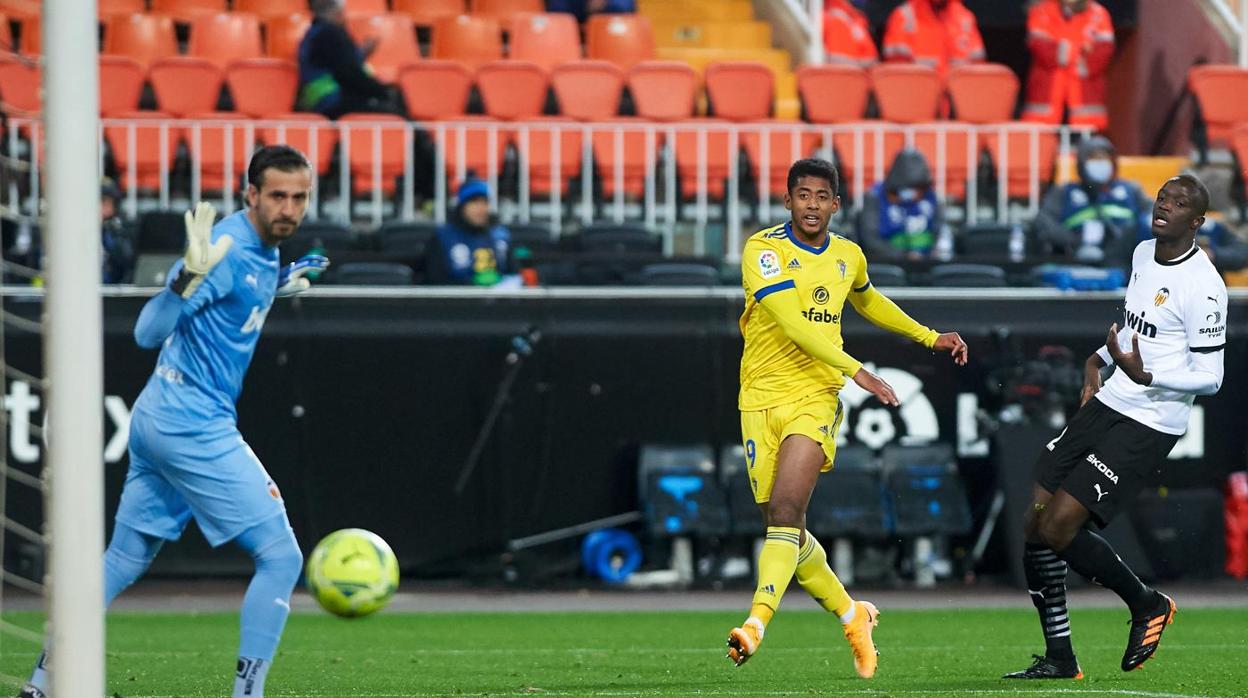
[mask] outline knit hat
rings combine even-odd
[[[488,185],[483,181],[475,178],[466,180],[459,188],[456,201],[457,208],[462,206],[471,200],[480,197],[488,197],[489,193]]]

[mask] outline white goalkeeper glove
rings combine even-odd
[[[171,286],[172,290],[184,299],[189,299],[214,267],[222,261],[233,243],[232,237],[223,234],[215,243],[210,239],[216,211],[214,207],[206,202],[198,202],[194,210],[185,213],[185,223],[187,238],[187,246],[183,258],[184,266]]]
[[[328,268],[330,262],[328,258],[322,255],[310,254],[303,256],[294,262],[282,268],[279,274],[278,287],[276,294],[279,297],[291,296],[302,292],[310,288],[311,282],[305,275],[315,272],[321,272]]]

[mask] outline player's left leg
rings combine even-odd
[[[245,531],[234,540],[255,560],[255,571],[243,601],[241,616],[241,638],[233,698],[261,698],[264,694],[264,684],[290,611],[289,601],[302,569],[303,558],[286,515],[269,519]]]

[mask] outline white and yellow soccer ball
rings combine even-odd
[[[325,610],[340,617],[355,618],[370,615],[385,607],[391,600],[398,587],[399,573],[397,558],[388,544],[379,536],[367,530],[351,528],[335,531],[320,541],[309,556],[306,566],[306,582],[308,590]]]

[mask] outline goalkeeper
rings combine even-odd
[[[327,268],[328,259],[310,255],[282,268],[277,246],[294,235],[310,202],[311,172],[304,155],[287,146],[269,146],[256,151],[248,167],[247,208],[214,224],[215,209],[204,202],[186,214],[187,250],[169,273],[170,284],[145,304],[134,331],[140,347],[161,349],[155,370],[135,404],[129,434],[130,464],[104,563],[106,605],[144,573],[166,540],[177,540],[192,515],[209,543],[216,547],[233,540],[253,558],[256,569],[241,606],[241,640],[233,693],[234,698],[259,698],[290,609],[289,600],[303,565],[279,490],[238,431],[235,403],[273,298],[308,289],[307,272]],[[50,653],[46,647],[19,698],[47,698]]]

